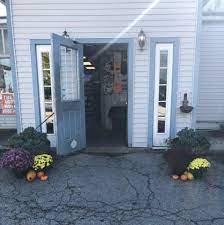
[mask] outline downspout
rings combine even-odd
[[[193,84],[192,82],[193,90],[193,97],[192,101],[194,109],[192,113],[192,128],[195,129],[196,129],[196,123],[197,105],[197,100],[199,91],[198,90],[199,73],[200,63],[200,39],[202,23],[202,18],[203,4],[203,0],[198,0],[197,11],[197,20],[196,29],[197,27],[195,46],[195,62],[193,76]]]

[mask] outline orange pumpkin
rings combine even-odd
[[[194,178],[193,174],[189,172],[188,171],[187,176],[188,180],[193,180]]]
[[[40,171],[37,173],[37,177],[40,178],[46,174],[42,171]]]
[[[174,180],[178,180],[179,178],[179,176],[177,175],[172,175],[172,179]]]
[[[46,181],[48,178],[48,176],[46,175],[42,176],[40,178],[41,181]]]
[[[27,172],[26,177],[27,181],[31,182],[35,180],[36,176],[36,172],[32,170],[31,170]]]
[[[180,177],[182,181],[186,181],[188,179],[187,175],[183,174],[184,175],[180,175],[182,176]]]

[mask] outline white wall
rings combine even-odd
[[[215,129],[219,128],[220,123],[224,123],[224,20],[222,21],[210,21],[204,22],[202,26],[201,43],[201,51],[199,84],[198,104],[197,117],[197,127],[200,129]]]
[[[12,0],[14,34],[15,40],[17,68],[19,79],[18,81],[20,94],[22,123],[23,128],[35,124],[34,100],[32,86],[32,78],[31,61],[29,39],[49,39],[52,32],[61,34],[66,28],[71,37],[82,38],[111,38],[115,36],[124,29],[144,11],[152,2],[152,0],[113,0],[109,1],[103,0],[31,0]],[[143,147],[147,146],[148,124],[148,110],[149,104],[153,105],[153,103],[149,103],[149,60],[149,42],[144,51],[140,51],[136,42],[136,37],[142,27],[146,33],[149,41],[150,37],[180,37],[180,65],[178,81],[178,108],[182,100],[180,97],[182,92],[188,92],[191,96],[192,88],[192,76],[195,58],[195,48],[197,16],[197,0],[161,0],[157,6],[149,12],[133,27],[122,37],[130,37],[135,39],[134,60],[134,91],[133,142],[133,146]],[[191,120],[190,115],[180,114],[178,109],[177,118],[177,130],[187,126],[191,126]]]

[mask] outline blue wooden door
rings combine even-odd
[[[86,147],[85,126],[85,115],[84,92],[83,65],[83,48],[81,44],[76,44],[70,39],[54,34],[52,34],[51,42],[52,48],[52,60],[53,82],[53,91],[55,111],[56,121],[56,130],[57,150],[58,154],[62,155],[66,155],[71,153],[82,149]]]

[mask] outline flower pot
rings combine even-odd
[[[12,170],[16,178],[21,179],[25,177],[27,170],[21,170],[23,171],[14,169]]]
[[[198,169],[193,169],[195,170],[191,169],[188,171],[193,174],[194,178],[199,179],[201,179],[207,171],[207,169],[205,168],[202,168]]]

